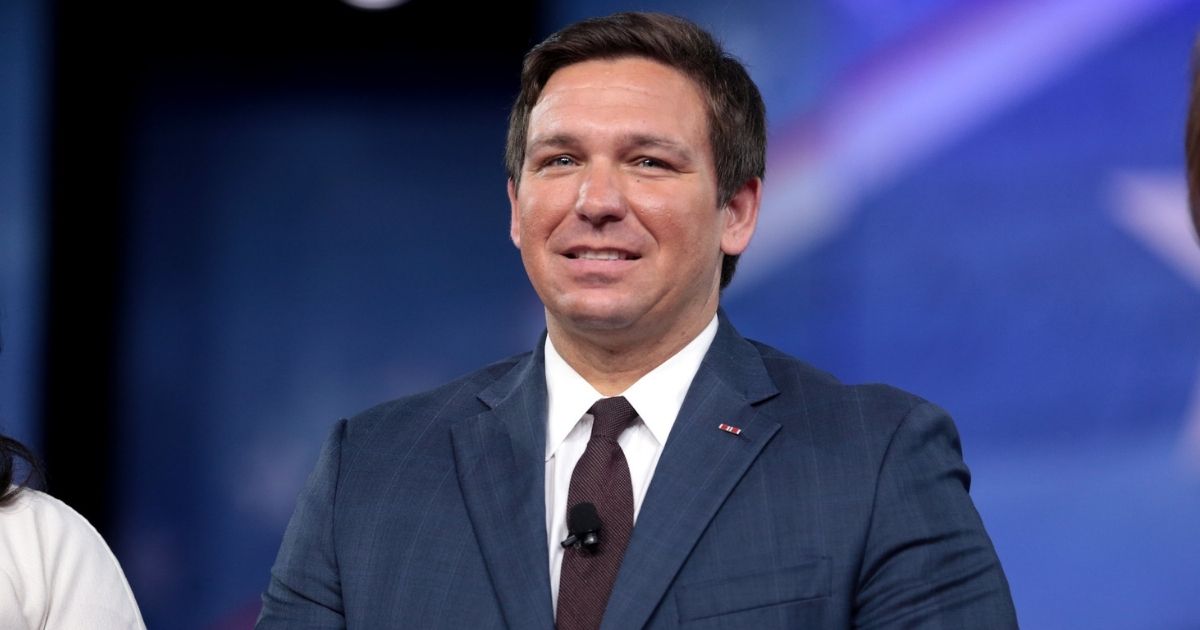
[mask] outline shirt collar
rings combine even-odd
[[[638,413],[643,423],[661,446],[665,443],[693,379],[717,332],[718,319],[715,315],[708,325],[684,348],[642,377],[622,393]],[[545,368],[548,396],[548,412],[545,457],[548,461],[594,402],[603,396],[563,359],[547,335],[545,343]]]
[[[548,411],[545,459],[549,460],[581,418],[597,399],[604,397],[570,366],[560,355],[547,334],[544,345],[546,382],[548,397]]]

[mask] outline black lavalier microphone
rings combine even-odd
[[[569,536],[561,542],[563,548],[573,547],[589,552],[594,551],[599,542],[599,534],[602,527],[602,522],[593,503],[587,502],[582,502],[571,507],[568,512],[567,521]]]

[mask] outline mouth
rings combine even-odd
[[[568,259],[577,260],[617,261],[628,260],[638,260],[640,256],[622,250],[610,249],[590,249],[578,248],[566,252],[565,255]]]

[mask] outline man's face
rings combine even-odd
[[[709,142],[705,105],[698,87],[688,78],[671,67],[642,58],[585,61],[561,68],[550,77],[530,115],[525,158],[518,190],[508,183],[512,214],[511,233],[533,285],[546,307],[549,325],[571,333],[591,334],[622,330],[633,337],[695,333],[716,312],[721,254],[740,254],[754,229],[760,189],[757,179],[743,187],[725,208],[718,208],[716,172]]]

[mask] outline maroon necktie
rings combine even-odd
[[[632,487],[629,466],[616,439],[637,417],[637,413],[623,396],[598,400],[589,411],[593,416],[591,436],[584,452],[573,470],[568,495],[567,510],[583,502],[593,503],[601,522],[598,544],[592,549],[569,547],[565,549],[560,576],[556,625],[558,630],[594,630],[599,627],[633,527],[633,508]]]

